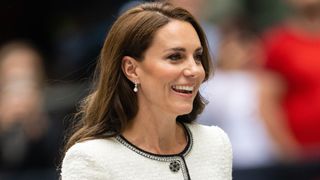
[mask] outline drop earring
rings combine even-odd
[[[136,94],[138,91],[138,83],[134,82],[134,88],[133,90]]]

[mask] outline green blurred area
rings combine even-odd
[[[289,8],[285,4],[283,0],[258,0],[260,1],[254,0],[208,0],[207,2],[208,4],[203,12],[203,16],[209,20],[215,23],[221,23],[227,19],[242,16],[246,18],[259,32],[282,19],[289,13]]]

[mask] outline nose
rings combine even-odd
[[[195,77],[203,76],[204,74],[204,69],[201,63],[196,61],[194,58],[189,58],[186,63],[186,66],[184,67],[183,74],[188,77],[197,78]]]

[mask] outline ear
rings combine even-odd
[[[134,82],[139,83],[139,81],[136,71],[137,65],[137,61],[133,58],[129,56],[124,56],[122,59],[122,70],[125,75],[130,81]]]

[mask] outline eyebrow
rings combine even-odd
[[[164,52],[169,51],[179,51],[186,52],[186,49],[181,47],[175,47],[173,48],[165,49]],[[196,52],[201,51],[204,49],[202,47],[198,47],[195,51]]]

